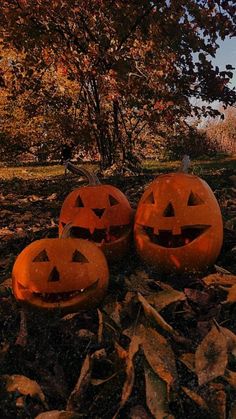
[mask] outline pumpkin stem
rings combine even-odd
[[[70,236],[70,232],[72,225],[72,223],[70,222],[68,223],[64,226],[64,227],[60,236],[60,238],[69,238]]]
[[[79,167],[76,166],[69,161],[68,160],[65,164],[65,170],[68,170],[72,172],[83,176],[87,178],[89,185],[95,185],[100,184],[100,182],[96,174],[92,172],[89,172],[87,169]]]
[[[187,173],[191,163],[190,158],[188,155],[184,155],[182,160],[181,163],[181,164],[178,171],[180,172]]]

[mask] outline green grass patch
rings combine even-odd
[[[32,166],[10,167],[0,167],[0,179],[6,180],[10,180],[14,178],[19,178],[27,180],[28,179],[41,179],[59,176],[65,174],[65,169],[64,165],[54,165],[42,166]],[[83,167],[85,167],[89,170],[92,168],[94,171],[94,165],[87,164]]]
[[[229,157],[218,157],[210,159],[206,159],[192,160],[191,162],[190,171],[199,176],[203,173],[212,170],[216,170],[220,168],[226,168],[230,170],[236,170],[236,156]],[[151,173],[160,172],[175,171],[180,165],[180,161],[165,162],[161,162],[153,160],[148,160],[143,162],[143,167],[146,173]]]
[[[10,180],[14,178],[29,179],[41,179],[59,176],[63,175],[65,172],[65,168],[63,165],[33,166],[29,166],[16,167],[0,167],[0,179],[5,180]],[[228,157],[222,157],[224,156],[212,159],[192,160],[190,169],[193,173],[200,176],[203,175],[210,170],[216,170],[224,167],[230,170],[236,170],[236,156]],[[177,170],[180,165],[180,161],[162,162],[154,160],[143,161],[143,169],[145,173],[163,173]],[[83,166],[89,170],[98,170],[98,164],[86,164]]]

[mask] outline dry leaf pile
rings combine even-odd
[[[225,186],[227,178],[221,176],[221,183],[216,189],[225,221],[225,239],[223,248],[216,266],[202,275],[164,277],[144,266],[132,250],[126,260],[118,266],[111,267],[111,276],[109,290],[102,306],[96,310],[69,314],[62,317],[60,313],[46,314],[27,311],[28,336],[25,346],[16,343],[20,322],[20,308],[11,294],[10,281],[0,284],[0,325],[1,335],[0,358],[0,417],[6,419],[20,418],[55,419],[80,418],[181,419],[185,418],[198,419],[236,419],[236,249],[235,206],[235,188]],[[1,249],[0,272],[2,280],[8,278],[15,257],[30,241],[47,236],[55,237],[57,233],[57,218],[62,201],[73,185],[71,178],[64,181],[65,187],[60,193],[62,180],[45,180],[42,185],[22,182],[19,188],[19,180],[4,185],[7,194],[0,196],[3,210],[1,214]],[[126,180],[122,188],[135,208],[147,179],[139,177]]]

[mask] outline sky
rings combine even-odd
[[[233,74],[233,78],[231,80],[229,85],[232,89],[234,86],[236,90],[236,88],[236,37],[232,38],[228,38],[223,41],[222,40],[218,40],[219,48],[216,53],[216,57],[212,60],[213,65],[215,65],[219,67],[220,71],[225,69],[226,64],[231,64],[235,69],[235,70],[232,70]],[[194,98],[192,102],[195,105],[209,105],[209,103],[208,102],[204,102],[199,99],[197,100]],[[218,109],[221,105],[219,101],[215,101],[210,104],[212,107]]]
[[[218,66],[221,71],[225,68],[225,65],[230,64],[234,67],[236,67],[236,37],[233,38],[224,40],[219,42],[220,47],[216,53],[216,57],[213,61],[214,64]],[[236,87],[236,70],[233,71],[234,75],[233,79],[231,81],[231,87]]]

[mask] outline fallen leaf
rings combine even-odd
[[[76,384],[68,399],[67,404],[66,410],[68,410],[75,411],[80,409],[81,402],[90,383],[92,367],[92,363],[93,363],[90,355],[87,355],[83,363],[80,373],[80,375]]]
[[[228,293],[226,301],[224,301],[224,303],[229,304],[235,303],[236,301],[236,284],[232,286],[228,291]]]
[[[122,310],[122,306],[120,302],[115,301],[105,305],[105,307],[103,307],[104,310],[115,323],[120,327],[121,327],[121,320],[120,315]]]
[[[97,310],[99,324],[98,329],[98,343],[100,344],[102,342],[103,332],[103,316],[102,312],[98,309]]]
[[[179,358],[179,359],[183,364],[187,366],[187,367],[190,371],[195,372],[195,354],[193,353],[183,353]]]
[[[0,261],[0,270],[1,268],[3,269],[12,262],[13,259],[15,259],[15,256],[14,255],[10,255],[7,257],[1,258]],[[11,280],[11,279],[12,278],[8,279]]]
[[[134,379],[134,365],[133,361],[135,356],[139,349],[140,343],[140,338],[137,336],[133,336],[131,340],[127,355],[126,362],[126,381],[123,387],[122,395],[121,400],[121,405],[123,406],[126,401],[127,401],[129,396],[131,393],[133,385]]]
[[[236,227],[236,217],[235,217],[231,219],[226,221],[225,224],[225,228],[230,230],[234,231]]]
[[[184,292],[188,299],[189,300],[193,302],[199,306],[204,307],[209,307],[209,305],[212,299],[212,295],[208,292],[202,291],[196,290],[198,289],[192,289],[186,288],[185,287]]]
[[[38,397],[45,405],[45,396],[41,389],[39,385],[36,381],[32,380],[25,376],[16,374],[14,375],[2,375],[1,377],[6,383],[6,390],[9,392],[17,392],[21,394],[26,396],[28,395],[32,397]]]
[[[12,215],[12,212],[8,210],[1,210],[0,216],[2,217],[0,218],[6,218],[7,215]]]
[[[117,376],[118,373],[117,372],[113,374],[109,377],[105,379],[91,379],[91,384],[95,386],[98,386],[103,384],[111,380],[116,376]]]
[[[223,385],[219,383],[211,383],[209,386],[210,393],[208,399],[208,403],[209,409],[211,412],[211,414],[214,419],[226,419],[226,395],[225,390]]]
[[[231,275],[231,272],[224,268],[217,265],[214,265],[215,268],[217,272],[223,274],[227,274]]]
[[[68,321],[74,318],[74,317],[78,316],[78,312],[73,312],[75,313],[70,313],[65,315],[60,319],[63,321]]]
[[[115,349],[119,358],[122,360],[126,360],[127,356],[127,351],[120,345],[116,342],[115,343]]]
[[[27,233],[23,230],[27,227],[25,226],[27,225],[23,224],[23,228],[21,227],[16,227],[16,231],[15,233],[17,234],[15,234],[17,238],[23,238],[27,236]]]
[[[100,348],[102,349],[97,350],[91,355],[91,359],[95,359],[98,360],[106,358],[107,356],[106,350],[104,348]]]
[[[205,277],[202,279],[206,285],[223,285],[228,286],[235,285],[236,283],[236,276],[231,274],[223,274],[217,273],[215,274],[211,274],[206,277]]]
[[[19,345],[23,347],[25,347],[27,344],[28,331],[27,326],[27,316],[25,308],[22,308],[20,311],[20,327],[15,344],[15,345]]]
[[[36,195],[30,195],[32,196],[28,196],[27,199],[28,201],[32,202],[36,202],[42,200],[43,198]]]
[[[131,408],[129,414],[129,419],[152,419],[150,415],[149,415],[144,407],[140,405],[136,405]]]
[[[185,394],[198,405],[201,409],[206,410],[208,411],[209,409],[204,399],[198,394],[194,391],[184,386],[181,387]]]
[[[20,214],[20,219],[21,223],[23,221],[29,221],[33,218],[33,214],[30,212],[25,212],[24,214]]]
[[[165,337],[164,337],[155,330],[151,328],[146,328],[142,325],[140,325],[137,332],[141,339],[141,344],[143,348],[146,359],[153,370],[163,381],[167,383],[167,389],[169,393],[169,388],[173,386],[177,380],[177,373],[175,360],[175,356],[170,345]]]
[[[54,194],[49,195],[46,199],[49,201],[51,201],[57,199],[57,193],[52,193]]]
[[[175,330],[172,327],[172,326],[167,323],[163,318],[148,302],[139,292],[138,294],[138,299],[141,303],[143,307],[144,311],[147,316],[151,318],[162,328],[168,332],[172,334],[176,334]]]
[[[64,411],[66,410],[61,411],[57,410],[52,410],[54,411],[50,411],[44,412],[38,415],[35,419],[81,419],[81,415],[77,413],[70,411]]]
[[[144,367],[145,377],[146,399],[146,403],[148,407],[154,418],[159,419],[165,419],[173,417],[169,412],[168,404],[167,383],[162,380],[158,377],[150,367],[146,366]]]
[[[163,290],[168,290],[172,291],[173,289],[171,285],[166,283],[159,280],[152,281],[155,282],[155,284]],[[151,279],[150,280],[151,282]]]
[[[148,275],[145,272],[141,271],[136,271],[135,273],[130,275],[129,277],[125,277],[124,280],[126,287],[130,292],[134,292],[136,293],[138,292],[146,294],[150,294],[151,292],[150,288],[148,283],[149,279]]]
[[[0,236],[14,236],[14,231],[12,231],[7,227],[2,227],[4,228],[0,228]]]
[[[226,339],[227,348],[228,352],[232,353],[235,357],[236,355],[236,336],[232,331],[227,328],[221,327],[220,325],[220,331],[224,336]]]
[[[146,298],[149,304],[154,305],[155,308],[158,312],[162,310],[162,309],[175,302],[184,301],[186,298],[185,294],[172,288],[172,289],[163,290],[163,291],[151,295]]]
[[[134,360],[134,358],[139,349],[140,344],[140,340],[139,336],[134,335],[131,340],[128,351],[127,350],[126,363],[126,378],[122,391],[121,400],[118,411],[116,413],[113,417],[113,419],[117,418],[118,415],[120,411],[123,407],[129,398],[131,394],[133,387],[135,375]]]
[[[9,278],[7,279],[1,283],[0,284],[0,297],[6,297],[12,294],[12,280],[13,279]]]
[[[225,372],[225,374],[223,378],[236,390],[236,372],[234,371],[232,371],[228,369],[226,369]]]
[[[222,333],[215,327],[214,325],[210,331],[203,340],[198,347],[195,354],[195,364],[196,372],[198,379],[199,385],[203,385],[217,377],[224,375],[228,359],[227,354],[227,346],[226,339]]]

